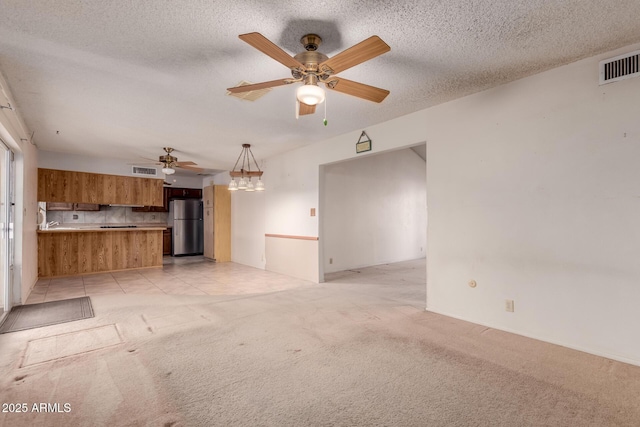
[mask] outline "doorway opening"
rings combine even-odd
[[[321,166],[320,181],[321,216],[320,221],[320,280],[341,283],[347,279],[352,285],[360,276],[365,284],[370,284],[365,278],[374,275],[376,283],[385,284],[385,275],[389,280],[402,282],[402,272],[407,271],[407,282],[415,283],[415,268],[421,269],[418,275],[422,283],[422,307],[426,298],[427,203],[426,198],[426,142],[416,146],[375,154]],[[396,289],[399,295],[404,292],[399,285]]]
[[[0,313],[0,322],[11,309],[12,297],[11,293],[13,270],[13,180],[12,176],[13,170],[13,153],[4,142],[0,140],[0,307],[2,311]]]

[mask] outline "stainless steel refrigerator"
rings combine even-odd
[[[169,222],[172,227],[172,256],[189,255],[198,255],[203,254],[203,243],[204,239],[203,230],[203,205],[201,200],[190,199],[184,200],[175,200],[170,202],[169,211]]]

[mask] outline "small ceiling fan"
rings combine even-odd
[[[151,163],[157,165],[163,165],[162,172],[168,175],[175,173],[175,168],[179,168],[192,171],[197,173],[203,172],[204,169],[197,167],[196,163],[191,161],[187,161],[179,162],[177,157],[176,157],[171,154],[174,150],[173,148],[169,147],[162,147],[167,154],[159,156],[158,162]]]
[[[329,89],[378,103],[382,102],[390,92],[387,90],[337,77],[337,74],[347,69],[390,51],[390,47],[377,36],[373,36],[353,46],[330,58],[317,50],[322,40],[317,34],[308,34],[303,36],[300,41],[306,50],[293,57],[258,32],[239,35],[240,39],[289,68],[293,77],[260,83],[239,86],[226,89],[232,93],[239,93],[280,86],[300,82],[304,84],[297,89],[296,97],[299,102],[299,115],[314,114],[317,104],[322,103],[325,98],[324,90],[317,83],[323,83]]]

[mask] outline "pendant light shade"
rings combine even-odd
[[[248,181],[246,178],[242,177],[241,178],[238,183],[238,189],[241,190],[246,190],[248,185]]]
[[[166,166],[162,168],[162,172],[167,175],[170,175],[175,173],[175,170],[167,166]]]

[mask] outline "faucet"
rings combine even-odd
[[[57,221],[50,221],[46,223],[46,227],[47,229],[52,226],[56,226],[61,224]]]

